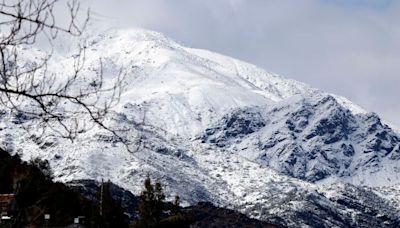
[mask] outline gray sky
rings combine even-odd
[[[161,32],[187,46],[211,50],[253,63],[277,74],[307,83],[315,87],[346,97],[370,111],[376,112],[395,125],[400,126],[400,1],[396,0],[84,0],[90,3],[93,14],[94,23],[99,25],[106,24],[118,27],[127,27],[136,26]]]

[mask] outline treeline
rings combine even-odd
[[[164,203],[165,197],[161,183],[157,180],[153,185],[149,175],[144,182],[144,189],[141,193],[140,198],[140,204],[138,209],[139,215],[139,219],[131,224],[131,227],[136,228],[159,227],[188,227],[196,221],[195,217],[188,213],[182,212],[180,205],[180,199],[177,195],[173,203]]]
[[[23,162],[17,155],[11,156],[5,151],[0,149],[0,194],[7,194],[11,193],[15,194],[15,205],[10,212],[13,219],[12,222],[12,227],[24,227],[67,226],[73,224],[75,218],[79,216],[86,216],[82,221],[84,226],[89,227],[128,227],[129,222],[127,217],[120,208],[111,202],[107,202],[108,206],[103,215],[100,216],[99,203],[94,200],[89,200],[78,193],[73,191],[63,183],[53,182],[48,174],[45,175],[42,171],[44,163],[31,163]],[[44,214],[51,214],[48,224],[45,223]]]
[[[79,223],[85,227],[106,228],[116,227],[121,228],[128,227],[132,228],[183,227],[274,227],[269,224],[249,218],[235,211],[215,207],[209,203],[200,203],[195,206],[184,208],[180,207],[180,197],[176,196],[174,202],[166,202],[162,185],[159,181],[154,182],[147,176],[140,196],[129,199],[116,199],[115,186],[110,182],[103,183],[89,195],[81,191],[69,187],[62,183],[51,181],[51,171],[46,161],[35,160],[29,163],[22,161],[17,155],[11,156],[5,151],[0,149],[0,194],[15,193],[15,207],[10,211],[13,218],[12,227],[63,227],[71,225],[78,216],[83,216]],[[126,206],[121,206],[126,200],[135,201],[135,208],[131,208],[128,214]],[[47,224],[44,218],[44,214],[50,214],[51,218]]]
[[[128,217],[112,197],[111,186],[111,182],[101,183],[101,191],[97,192],[94,199],[90,199],[71,189],[63,183],[55,182],[51,181],[51,173],[48,165],[45,161],[35,160],[29,163],[22,161],[18,155],[11,156],[5,151],[0,149],[0,194],[15,194],[15,204],[9,213],[12,218],[12,227],[22,227],[67,226],[73,224],[75,218],[81,215],[81,225],[88,227],[170,227],[187,227],[193,221],[179,214],[179,205],[174,206],[172,215],[164,211],[170,208],[164,203],[165,197],[161,184],[157,181],[154,186],[149,178],[146,179],[143,192],[140,197],[140,204],[138,208],[140,220],[130,222]],[[50,214],[51,218],[47,224],[44,218],[44,214]]]

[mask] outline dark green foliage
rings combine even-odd
[[[148,176],[144,183],[144,188],[145,188],[142,192],[140,196],[141,202],[139,206],[139,211],[140,219],[137,226],[145,228],[151,227],[155,227],[159,226],[159,225],[164,207],[164,202],[165,196],[160,182],[157,182],[153,185],[149,176]]]
[[[160,182],[157,181],[155,184],[155,214],[157,215],[161,215],[161,212],[162,214],[164,208],[164,204],[165,196],[163,192],[163,189]]]
[[[173,215],[177,215],[181,212],[180,207],[180,198],[177,194],[176,196],[171,209]]]
[[[126,227],[129,222],[126,216],[124,216],[124,213],[119,205],[117,205],[115,201],[112,197],[112,191],[111,186],[113,185],[109,181],[105,183],[102,183],[103,193],[102,191],[103,197],[99,196],[102,198],[102,215],[100,219],[101,221],[101,226],[99,227]]]
[[[35,159],[31,161],[31,165],[33,165],[37,167],[43,174],[47,179],[52,179],[53,176],[51,168],[49,163],[48,160],[42,160],[38,158]]]
[[[144,189],[141,194],[140,198],[139,213],[140,219],[132,225],[132,227],[145,228],[165,227],[178,228],[189,227],[192,222],[193,224],[193,219],[187,215],[181,212],[180,207],[180,200],[179,196],[176,196],[173,204],[169,203],[164,203],[165,197],[161,183],[157,181],[153,186],[149,175],[144,182]],[[172,214],[169,213],[171,210]]]

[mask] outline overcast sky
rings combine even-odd
[[[376,112],[395,125],[400,126],[400,1],[396,0],[87,0],[92,7],[94,23],[101,25],[106,24],[118,27],[141,27],[161,32],[187,46],[211,50],[253,63],[277,74],[307,83],[323,90],[344,96],[370,111]]]

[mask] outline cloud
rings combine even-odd
[[[400,106],[398,100],[400,96],[400,69],[399,65],[400,53],[400,2],[392,0],[272,0],[176,0],[172,1],[162,0],[86,0],[94,12],[93,19],[99,24],[109,23],[113,26],[124,27],[138,26],[162,32],[187,46],[207,49],[242,59],[284,76],[305,82],[321,89],[347,97],[368,110],[377,112],[389,121],[400,126]]]

